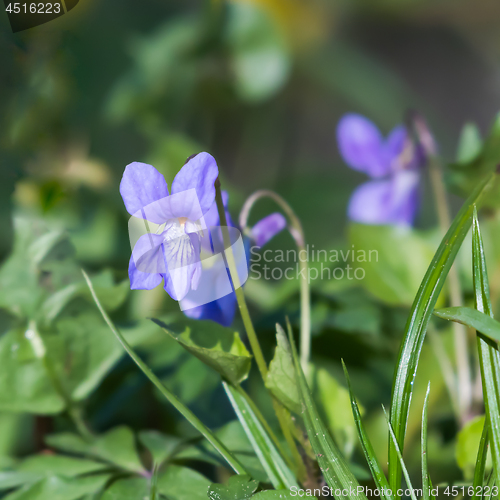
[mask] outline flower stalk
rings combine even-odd
[[[296,244],[299,251],[299,257],[303,251],[307,254],[303,227],[299,219],[290,206],[281,196],[274,192],[269,190],[259,190],[249,197],[245,203],[240,214],[239,224],[242,229],[245,233],[249,232],[248,225],[248,219],[251,209],[257,201],[262,198],[269,198],[276,202],[285,213],[289,221],[288,229]],[[301,364],[305,373],[307,374],[311,348],[311,321],[310,298],[310,288],[308,280],[308,264],[307,259],[299,259],[300,274],[301,329],[300,346],[300,354]]]
[[[268,369],[260,344],[251,319],[246,301],[231,248],[231,243],[229,234],[227,230],[227,220],[223,202],[220,182],[218,178],[215,182],[216,196],[216,202],[220,220],[220,224],[223,235],[225,252],[224,253],[229,270],[242,320],[258,367],[265,385],[267,379]],[[296,463],[298,477],[304,477],[305,471],[301,458],[293,437],[293,423],[282,404],[271,395],[273,403],[273,407],[277,418],[286,441],[291,451]]]
[[[263,379],[266,380],[268,371],[267,365],[256,333],[251,319],[242,288],[233,254],[231,248],[230,236],[227,230],[227,221],[222,198],[220,183],[219,179],[215,180],[216,196],[216,202],[220,220],[220,224],[223,235],[224,245],[226,251],[224,252],[236,296],[239,309],[256,362]]]

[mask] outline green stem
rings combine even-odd
[[[301,327],[300,350],[301,364],[305,373],[308,373],[308,365],[310,356],[311,342],[311,322],[310,299],[310,292],[308,266],[307,258],[303,260],[300,258],[301,252],[307,253],[303,228],[299,219],[290,206],[281,196],[274,192],[269,190],[259,190],[247,199],[242,209],[239,220],[240,226],[244,232],[248,231],[247,224],[250,211],[253,206],[258,199],[267,197],[276,202],[285,213],[289,221],[289,231],[297,246],[299,259],[300,274]]]
[[[230,236],[227,227],[227,220],[221,192],[221,187],[218,177],[215,183],[216,195],[216,201],[224,243],[225,255],[233,284],[238,305],[252,350],[265,385],[269,369],[268,368],[256,333],[249,313],[244,294],[240,281],[231,246]],[[273,399],[273,406],[282,431],[285,438],[297,463],[297,470],[301,471],[301,458],[293,438],[293,433],[291,429],[293,425],[292,419],[287,419],[284,410],[284,406],[271,395]]]
[[[273,398],[273,406],[285,439],[292,453],[296,465],[295,468],[298,479],[302,482],[306,479],[307,473],[301,456],[295,443],[294,436],[293,422],[292,422],[290,413],[279,401]]]
[[[216,202],[220,220],[220,224],[223,235],[225,254],[238,305],[251,347],[264,382],[266,381],[268,371],[266,362],[256,333],[252,322],[241,285],[231,246],[230,236],[227,230],[227,221],[221,193],[220,182],[218,178],[215,183],[216,193]]]
[[[73,404],[68,408],[68,413],[78,431],[83,438],[88,441],[92,441],[94,439],[94,435],[87,425],[84,419],[82,409],[81,407]]]
[[[248,474],[244,467],[212,432],[199,419],[194,413],[190,410],[168,389],[163,384],[147,365],[143,362],[128,343],[120,331],[116,328],[100,303],[95,292],[92,284],[87,274],[82,270],[83,275],[87,283],[93,298],[106,323],[128,354],[142,371],[157,388],[162,394],[186,419],[189,423],[205,437],[233,469],[238,474]]]

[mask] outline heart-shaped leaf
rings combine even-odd
[[[159,493],[164,494],[170,500],[207,500],[207,492],[210,485],[210,481],[199,473],[186,467],[170,466],[163,475],[158,478],[157,488]]]
[[[291,352],[290,346],[286,338],[286,334],[281,326],[277,323],[276,327],[277,333],[277,345],[274,357],[270,364],[268,374],[266,380],[266,386],[277,399],[291,411],[297,414],[301,414],[301,407]]]
[[[144,473],[145,470],[140,460],[136,450],[134,436],[132,432],[129,428],[122,426],[111,430],[95,439],[92,443],[88,443],[76,434],[66,433],[57,434],[46,437],[47,444],[60,450],[98,458],[115,465],[120,468],[129,471],[137,473]]]
[[[66,478],[55,476],[49,477],[15,492],[5,497],[5,500],[76,500],[80,499],[85,495],[95,493],[102,489],[109,479],[110,475],[96,475],[80,478]]]
[[[177,324],[166,324],[159,319],[152,320],[161,327],[173,338],[188,351],[220,374],[231,383],[237,385],[247,378],[251,365],[251,356],[236,331],[221,326],[211,321],[197,321],[189,320],[183,321],[181,325]]]

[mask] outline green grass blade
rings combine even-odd
[[[500,343],[500,323],[489,315],[472,308],[466,307],[451,307],[437,310],[433,313],[437,316],[443,319],[454,321],[460,323],[476,330],[496,343]]]
[[[495,344],[478,334],[478,348],[483,390],[483,394],[486,412],[486,421],[488,425],[494,471],[496,483],[500,485],[500,415],[498,410],[500,406],[500,356]],[[489,286],[484,252],[476,210],[474,210],[473,237],[473,277],[476,309],[492,317],[493,316],[489,292]]]
[[[435,496],[431,494],[432,482],[430,478],[428,470],[427,439],[428,404],[430,389],[430,382],[429,382],[424,402],[422,416],[421,443],[421,454],[422,478],[423,500],[435,500]]]
[[[477,456],[473,482],[473,494],[470,500],[477,500],[482,499],[482,495],[480,493],[484,486],[485,474],[488,446],[489,440],[488,425],[486,421],[485,421],[479,447]]]
[[[483,500],[493,500],[498,499],[498,494],[492,494],[497,492],[494,492],[493,488],[496,486],[495,475],[493,471],[491,471],[488,478],[486,485],[489,488],[484,492],[483,496]]]
[[[349,375],[347,369],[343,360],[342,359],[342,364],[348,386],[352,410],[359,437],[364,454],[377,487],[381,491],[383,491],[387,494],[381,495],[388,500],[392,500],[393,497],[390,491],[389,484],[382,468],[378,460],[374,449],[365,430],[357,402],[353,393]]]
[[[145,364],[128,343],[120,331],[116,328],[104,309],[96,295],[91,281],[87,274],[82,270],[83,275],[87,283],[93,298],[100,312],[108,326],[125,350],[145,375],[157,388],[168,401],[185,417],[187,421],[207,439],[237,474],[248,474],[244,467],[208,428],[196,417],[192,411],[188,408],[168,389],[167,389],[149,367]]]
[[[348,499],[368,500],[362,489],[358,490],[359,484],[337,446],[334,442],[320,416],[314,403],[305,378],[290,329],[289,327],[289,339],[292,349],[292,354],[295,367],[300,399],[303,406],[303,417],[307,433],[321,470],[328,486],[334,490],[339,489],[345,489],[349,492]]]
[[[397,438],[393,429],[388,415],[384,407],[382,406],[387,422],[389,428],[390,436],[394,445],[396,452],[398,458],[402,469],[402,471],[406,481],[407,487],[410,491],[410,495],[412,500],[417,500],[414,488],[413,488],[409,474],[404,462],[400,447],[398,443]]]
[[[391,399],[390,420],[400,448],[403,449],[414,379],[428,324],[438,297],[443,287],[446,277],[458,251],[470,227],[474,205],[481,197],[485,189],[496,174],[492,174],[479,184],[462,207],[442,241],[423,279],[411,309],[401,346],[394,376]],[[395,444],[390,441],[389,446],[389,481],[393,492],[398,490],[401,481],[401,466]]]
[[[223,386],[253,448],[269,478],[275,489],[280,490],[289,489],[294,486],[298,486],[295,478],[293,474],[286,464],[284,459],[280,454],[261,422],[244,396],[234,387],[223,381]]]

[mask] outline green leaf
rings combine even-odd
[[[390,490],[389,485],[384,472],[378,460],[374,449],[367,434],[363,424],[358,404],[353,393],[349,376],[344,362],[342,361],[344,371],[348,386],[352,410],[362,448],[373,478],[378,489],[387,493],[383,496],[388,500],[393,498],[391,493],[389,493]]]
[[[5,490],[19,487],[20,486],[33,483],[39,481],[42,476],[28,472],[9,471],[0,472],[0,490]]]
[[[39,331],[37,325],[32,325],[24,330],[20,329],[6,333],[0,339],[0,362],[3,368],[0,373],[0,410],[44,414],[54,414],[62,411],[70,399],[77,401],[84,399],[100,384],[123,354],[123,350],[108,333],[97,313],[87,311],[75,316],[63,317],[56,322],[55,329]],[[158,332],[158,327],[147,320],[135,325],[124,329],[125,338],[133,345],[141,343]]]
[[[358,493],[357,488],[359,484],[349,467],[345,459],[331,437],[317,410],[308,387],[296,350],[291,331],[289,331],[289,336],[292,353],[296,371],[297,382],[299,389],[299,393],[303,407],[303,417],[307,433],[319,465],[327,484],[333,489],[345,489],[357,492],[353,495],[349,495],[349,499],[355,499],[366,500],[364,493]]]
[[[429,475],[428,466],[427,428],[428,412],[428,405],[430,389],[430,382],[429,382],[423,406],[421,434],[421,454],[422,476],[423,500],[435,500],[435,496],[431,494],[432,482]]]
[[[4,500],[77,500],[85,495],[94,493],[102,489],[109,479],[110,475],[96,475],[82,478],[65,478],[54,476],[44,479],[32,485],[27,486],[17,491],[6,496]]]
[[[494,471],[496,478],[496,483],[500,485],[500,415],[498,411],[500,404],[500,355],[496,345],[478,335],[477,339],[484,401],[491,445],[491,451]],[[473,275],[475,299],[475,305],[477,310],[493,317],[489,291],[489,286],[484,252],[480,230],[475,207],[474,208],[473,241]]]
[[[9,331],[0,337],[0,387],[0,409],[5,411],[44,414],[55,414],[61,412],[65,407],[64,399],[56,389],[47,374],[43,359],[36,355],[28,330]]]
[[[260,462],[241,424],[238,420],[234,420],[217,430],[215,434],[220,440],[244,466],[250,476],[261,482],[268,483],[269,479]],[[215,449],[206,441],[202,441],[186,448],[175,454],[175,460],[201,460],[215,465],[220,466],[221,462]]]
[[[323,412],[329,429],[332,433],[336,443],[343,452],[347,455],[353,448],[355,444],[356,434],[356,426],[352,412],[349,391],[339,383],[332,373],[326,368],[316,364],[311,371],[312,378],[313,394],[318,401],[318,405]],[[360,405],[358,408],[362,416],[364,408]]]
[[[89,460],[60,455],[48,454],[40,454],[31,456],[22,461],[15,469],[21,472],[49,476],[47,475],[53,475],[69,477],[75,477],[81,475],[103,470],[108,467],[104,464]]]
[[[413,384],[428,324],[434,308],[444,284],[446,277],[460,247],[471,225],[474,204],[480,200],[486,188],[495,177],[495,174],[491,174],[479,184],[460,210],[447,233],[443,239],[423,279],[412,306],[405,330],[396,366],[391,397],[391,409],[390,414],[391,426],[396,436],[398,444],[402,448],[404,444],[410,403],[413,390]],[[401,467],[395,445],[391,442],[389,448],[389,480],[392,491],[397,491],[401,483]]]
[[[395,448],[404,476],[406,481],[407,487],[410,491],[410,495],[413,500],[417,500],[414,488],[413,488],[409,474],[403,459],[402,453],[398,443],[397,438],[392,427],[390,420],[384,408],[383,408],[389,429],[391,438]]]
[[[52,434],[45,436],[45,443],[49,446],[58,450],[76,454],[80,454],[84,455],[89,454],[90,447],[90,443],[83,440],[81,436],[70,432],[61,432],[63,433]]]
[[[364,278],[360,283],[372,294],[383,302],[393,305],[410,305],[417,291],[433,253],[435,239],[414,230],[401,231],[398,227],[388,225],[382,226],[351,224],[349,228],[349,237],[356,251],[354,260],[349,253],[348,262],[364,270]],[[393,252],[396,247],[399,252]]]
[[[75,401],[79,401],[85,398],[96,389],[118,361],[124,354],[122,348],[108,332],[100,317],[92,312],[86,312],[74,317],[63,318],[57,321],[58,344],[50,347],[51,356],[58,364],[61,377]],[[133,346],[139,345],[160,330],[148,321],[142,321],[133,326],[123,329],[124,338]]]
[[[276,326],[277,334],[277,345],[274,357],[269,366],[269,369],[265,385],[280,402],[291,411],[300,415],[301,408],[296,381],[294,367],[289,344],[284,331],[278,323]]]
[[[495,118],[489,133],[483,142],[481,150],[472,158],[468,162],[452,165],[452,174],[450,178],[453,186],[467,195],[472,192],[477,184],[477,179],[489,174],[496,169],[500,155],[500,113],[498,113]],[[485,206],[498,207],[498,203],[500,190],[500,186],[497,183],[484,198],[483,202]]]
[[[251,366],[251,356],[235,330],[223,327],[213,321],[202,321],[186,320],[180,325],[167,325],[160,320],[153,319],[162,329],[178,342],[189,352],[222,375],[226,380],[236,385],[246,379]]]
[[[13,251],[0,269],[0,306],[7,309],[16,316],[23,318],[36,316],[38,307],[47,293],[40,281],[41,271],[49,271],[49,281],[52,288],[57,286],[57,280],[52,272],[55,264],[59,269],[58,273],[65,273],[65,267],[62,262],[68,255],[73,253],[73,249],[64,232],[57,230],[51,230],[43,220],[24,216],[14,216],[15,239]]]
[[[28,457],[17,466],[16,470],[0,472],[0,490],[13,488],[27,484],[31,484],[46,478],[54,476],[73,478],[82,475],[104,470],[108,467],[104,464],[92,461],[59,455],[40,454]]]
[[[485,474],[486,464],[488,457],[488,453],[489,435],[488,426],[484,418],[483,428],[478,449],[474,473],[474,477],[473,482],[474,492],[471,498],[473,500],[480,500],[483,496],[481,492],[485,482]]]
[[[465,325],[476,330],[496,343],[500,343],[500,322],[494,319],[490,316],[479,311],[468,307],[450,307],[434,311],[435,315],[443,319],[454,321]]]
[[[207,500],[207,493],[211,483],[208,479],[199,473],[189,468],[174,466],[170,466],[163,475],[159,476],[157,487],[159,492],[165,495],[170,500]]]
[[[288,489],[297,485],[295,478],[282,457],[259,419],[256,415],[248,402],[237,389],[224,382],[223,385],[230,401],[238,417],[255,452],[259,458],[263,467],[267,473],[271,482],[276,489]]]
[[[133,432],[125,426],[122,426],[117,428],[113,429],[102,435],[91,445],[90,452],[100,458],[132,472],[141,473],[146,472],[139,458],[135,444],[135,440]]]
[[[458,466],[462,469],[466,480],[470,480],[473,476],[477,462],[478,450],[481,446],[481,440],[483,436],[483,430],[485,423],[485,415],[475,417],[467,422],[460,431],[457,438],[456,447],[456,458]],[[485,462],[485,467],[491,468],[491,456],[488,461],[488,466]]]
[[[140,441],[150,452],[153,459],[153,463],[159,466],[173,455],[182,442],[182,439],[172,436],[168,436],[157,431],[152,430],[150,431],[141,431],[138,436]]]
[[[72,300],[79,297],[83,297],[92,300],[91,294],[84,279],[71,284],[59,290],[47,298],[41,306],[40,314],[45,324],[50,324]],[[115,284],[111,270],[104,270],[100,274],[93,276],[93,281],[95,286],[96,294],[106,310],[113,310],[120,306],[125,300],[130,290],[129,284],[129,280],[123,280],[120,284]]]
[[[228,40],[232,55],[233,69],[236,79],[236,88],[240,95],[248,101],[258,101],[268,98],[277,92],[287,81],[291,67],[291,62],[285,40],[279,28],[266,11],[260,5],[248,3],[233,3],[229,5],[228,34]]]
[[[12,313],[21,317],[33,315],[43,296],[43,291],[38,285],[38,263],[34,262],[32,257],[33,249],[30,253],[30,245],[36,249],[36,239],[33,235],[38,235],[46,230],[39,221],[35,222],[26,217],[15,216],[13,221],[15,238],[12,252],[0,268],[0,307],[8,309]]]
[[[127,471],[144,474],[145,470],[139,458],[135,445],[134,433],[124,425],[111,430],[97,437],[91,444],[75,434],[65,433],[48,436],[46,439],[47,444],[63,451],[81,454],[98,458]]]
[[[259,485],[258,481],[252,480],[250,476],[232,476],[226,484],[213,484],[209,487],[208,496],[211,500],[244,500],[250,498],[257,489]]]
[[[123,479],[116,481],[105,491],[100,500],[142,500],[147,499],[150,492],[150,483],[147,479],[141,478],[132,478],[130,479]]]
[[[456,159],[457,163],[467,163],[472,161],[480,154],[482,147],[482,141],[480,131],[476,124],[472,123],[466,123],[463,127],[460,135]]]

